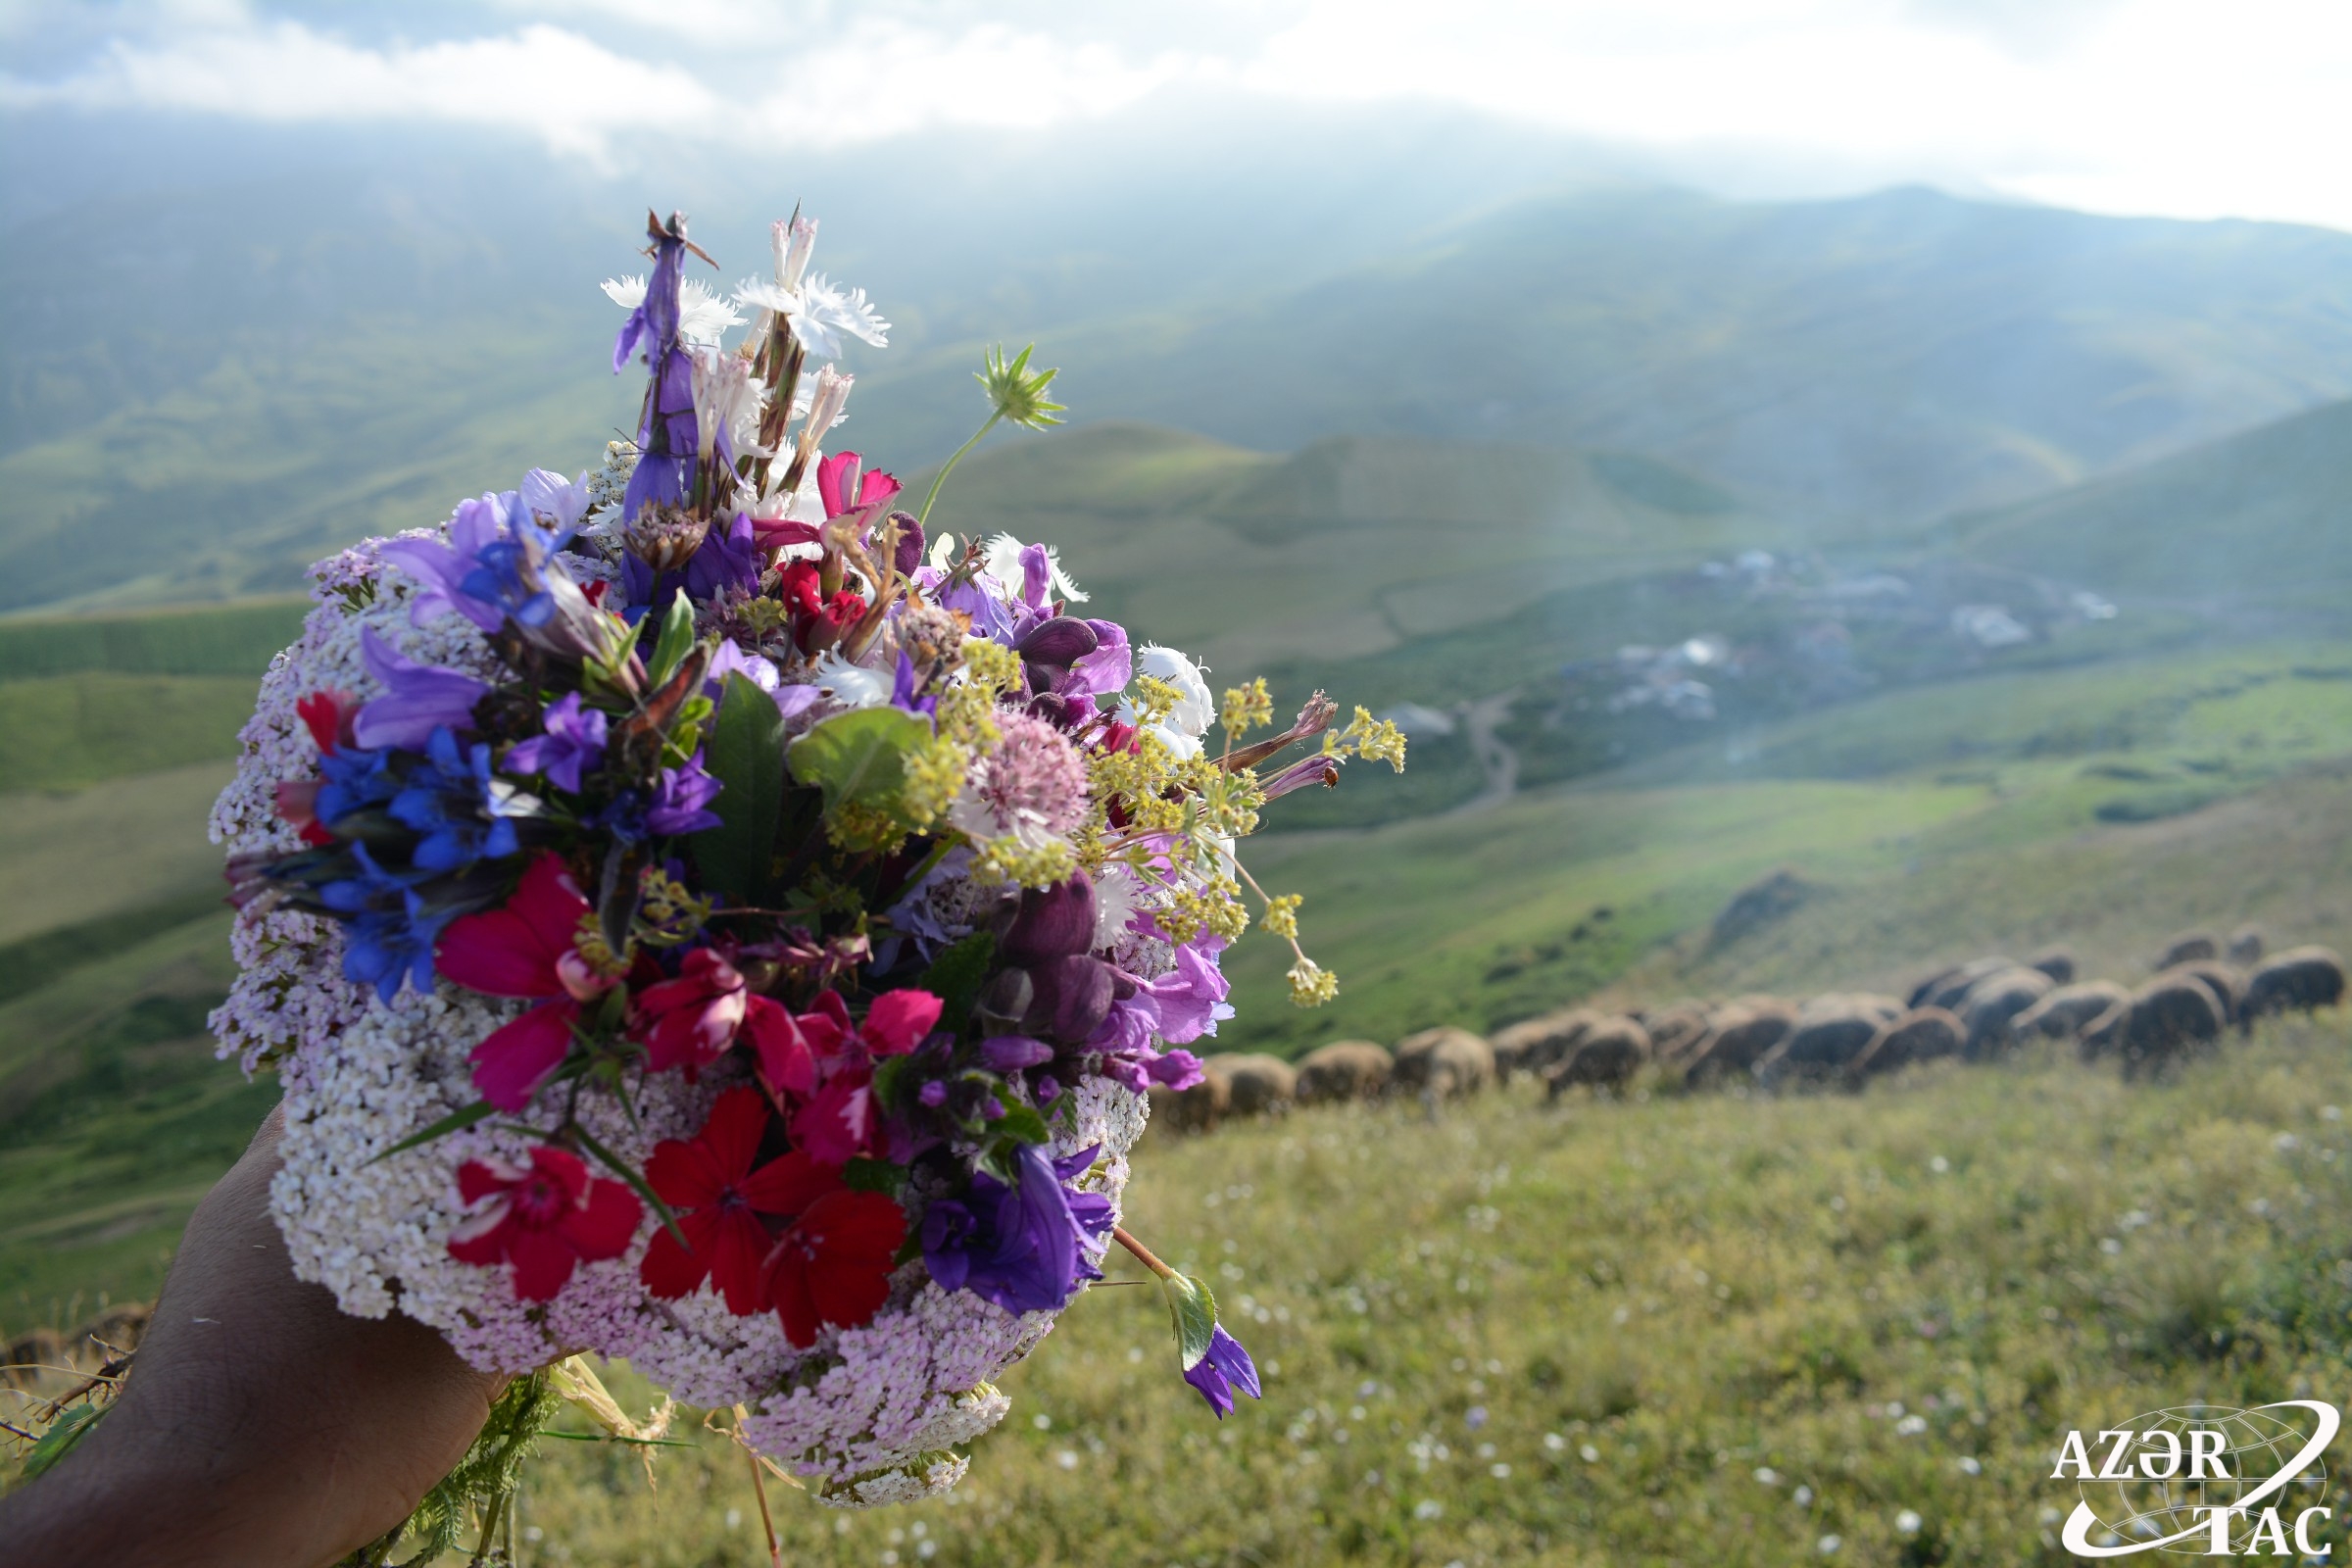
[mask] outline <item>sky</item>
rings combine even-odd
[[[466,3],[266,5],[237,0],[0,0],[0,111],[192,115],[277,124],[403,124],[500,132],[590,169],[622,169],[649,136],[756,154],[785,146],[842,147],[978,126],[1070,132],[1153,98],[1369,106],[1400,102],[1464,109],[1629,150],[1689,183],[1740,195],[1829,195],[1910,181],[2100,212],[2285,220],[2352,228],[2352,183],[2339,167],[2352,130],[2352,6],[2336,0],[469,0]]]

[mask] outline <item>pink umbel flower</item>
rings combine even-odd
[[[949,810],[951,824],[978,841],[1011,837],[1031,848],[1072,832],[1085,821],[1088,808],[1088,778],[1085,763],[1063,734],[1048,721],[1023,713],[1001,711],[996,716],[1001,742],[974,761],[959,796]]]
[[[627,1250],[644,1211],[641,1202],[622,1182],[589,1177],[582,1159],[568,1152],[544,1146],[531,1150],[529,1166],[478,1160],[467,1161],[456,1172],[460,1196],[466,1203],[483,1205],[451,1234],[447,1250],[458,1261],[486,1266],[512,1262],[514,1291],[518,1299],[551,1301],[570,1279],[579,1262],[613,1258]]]
[[[575,940],[591,906],[560,857],[547,853],[533,862],[506,906],[456,920],[440,935],[434,965],[443,978],[488,996],[536,1001],[539,1004],[487,1036],[471,1053],[474,1085],[493,1105],[510,1112],[522,1109],[567,1055],[582,1004],[610,989],[614,982],[598,974],[578,954]]]

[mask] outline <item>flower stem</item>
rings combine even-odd
[[[781,1552],[764,1485],[759,1454],[745,1443],[745,1450],[771,1562],[771,1568],[782,1568]],[[734,1408],[737,1424],[736,1438],[741,1442],[741,1427],[745,1414],[744,1406],[738,1403]]]
[[[997,412],[953,455],[935,478],[917,517],[918,524],[927,524],[928,514],[940,492],[946,479],[963,456],[979,443],[1003,417],[1002,412]]]
[[[1161,1280],[1175,1277],[1177,1272],[1158,1258],[1122,1227],[1114,1226],[1112,1232],[1113,1239]]]

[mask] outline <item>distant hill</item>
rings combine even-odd
[[[2251,609],[2297,608],[2342,615],[2352,573],[2352,402],[2340,402],[2013,507],[1958,515],[1941,531],[1952,549],[1967,557],[2070,578],[2113,594],[2183,603],[2225,614]]]
[[[1173,423],[1259,447],[1290,448],[1336,430],[1645,451],[1788,504],[1872,523],[1923,520],[1956,508],[2014,500],[2352,394],[2352,235],[2275,224],[2125,220],[1966,201],[1908,188],[1845,202],[1740,205],[1673,191],[1604,192],[1517,206],[1323,281],[1208,310],[1090,324],[1052,343],[1087,413]]]

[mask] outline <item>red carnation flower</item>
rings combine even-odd
[[[658,1144],[646,1165],[646,1180],[674,1212],[684,1245],[665,1228],[655,1235],[639,1270],[654,1296],[672,1299],[686,1295],[708,1278],[722,1292],[730,1312],[748,1316],[765,1308],[760,1274],[774,1241],[760,1215],[790,1219],[843,1186],[839,1167],[822,1166],[798,1151],[752,1168],[771,1112],[760,1091],[741,1087],[719,1096],[701,1133],[692,1141],[667,1140]]]
[[[609,1259],[626,1250],[644,1211],[638,1199],[619,1181],[590,1178],[581,1159],[570,1152],[542,1145],[531,1152],[529,1166],[519,1168],[501,1161],[468,1161],[457,1171],[460,1194],[467,1204],[487,1203],[454,1231],[447,1244],[450,1254],[462,1262],[486,1266],[508,1261],[514,1265],[513,1285],[518,1299],[550,1300],[567,1284],[579,1262]]]
[[[893,1199],[878,1193],[841,1189],[815,1200],[776,1242],[767,1256],[761,1281],[790,1344],[805,1348],[812,1344],[821,1325],[855,1329],[870,1321],[889,1298],[889,1280],[906,1234],[906,1212]]]

